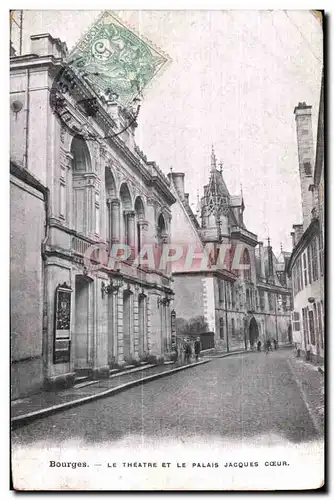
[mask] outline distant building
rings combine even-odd
[[[290,324],[291,292],[290,283],[286,271],[286,264],[289,254],[282,252],[278,260],[274,255],[269,241],[267,247],[257,240],[257,236],[248,230],[243,222],[244,202],[242,194],[235,196],[231,196],[225,183],[221,169],[217,170],[217,163],[214,151],[212,151],[210,179],[204,190],[196,217],[189,204],[189,195],[185,193],[183,173],[170,172],[169,176],[174,195],[178,201],[172,206],[172,242],[188,248],[189,252],[182,266],[177,262],[173,266],[177,335],[182,336],[201,331],[212,336],[212,344],[227,350],[249,347],[256,344],[259,340],[263,343],[268,339],[274,339],[280,343],[292,341]],[[193,259],[189,249],[193,249]],[[240,263],[245,269],[240,269]]]
[[[316,152],[314,161],[311,107],[301,102],[294,110],[296,119],[300,179],[302,196],[303,224],[294,225],[292,234],[293,244],[293,251],[288,266],[288,272],[292,278],[294,307],[293,314],[293,339],[299,349],[309,358],[319,360],[324,357],[324,250],[325,238],[324,227],[324,87],[322,78],[318,123]]]

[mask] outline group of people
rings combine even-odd
[[[200,337],[197,337],[192,346],[192,342],[188,339],[184,339],[182,343],[177,350],[178,354],[178,359],[179,357],[181,362],[183,361],[187,364],[191,362],[191,360],[194,350],[194,353],[196,361],[198,361],[201,350],[201,346]]]
[[[272,344],[272,342],[274,346],[274,350],[277,350],[278,344],[276,339],[267,339],[264,345],[265,352],[268,353],[269,351],[273,351]],[[261,351],[262,344],[260,340],[257,343],[257,350],[260,351]]]

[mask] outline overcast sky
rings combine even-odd
[[[281,241],[285,249],[291,250],[290,232],[293,224],[301,222],[301,203],[294,110],[300,100],[313,106],[313,135],[315,144],[322,61],[322,32],[320,24],[310,11],[123,11],[116,14],[169,55],[171,62],[162,73],[157,75],[145,91],[136,134],[138,144],[150,160],[155,160],[166,174],[171,169],[185,172],[186,191],[190,193],[190,201],[196,209],[197,189],[202,196],[202,187],[209,178],[211,144],[214,144],[218,160],[223,162],[224,177],[231,194],[239,194],[241,182],[246,207],[244,217],[248,229],[258,234],[260,240],[270,236],[274,249],[278,252]],[[29,35],[46,32],[65,41],[70,50],[99,15],[101,11],[24,11],[24,52],[29,52]]]

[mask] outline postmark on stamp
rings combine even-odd
[[[128,28],[112,13],[105,11],[82,38],[64,61],[54,80],[50,94],[50,103],[53,110],[70,134],[86,139],[93,140],[98,137],[84,130],[79,122],[73,119],[73,115],[69,112],[66,94],[70,95],[75,108],[81,111],[86,118],[95,117],[99,107],[98,99],[105,104],[116,103],[130,112],[130,121],[118,130],[107,131],[104,138],[119,135],[136,121],[140,109],[139,98],[143,90],[163,67],[170,61],[169,57],[151,43]]]
[[[108,95],[113,94],[121,105],[126,106],[141,92],[170,59],[151,43],[128,28],[113,14],[106,10],[77,44],[69,56],[69,64],[76,73],[85,73],[85,78],[97,92]]]

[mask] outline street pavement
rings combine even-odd
[[[88,444],[105,444],[123,440],[130,436],[140,436],[140,440],[161,440],[165,438],[183,441],[192,438],[213,439],[217,436],[239,440],[274,435],[284,443],[288,441],[292,444],[302,443],[322,438],[322,412],[319,406],[323,389],[323,375],[295,359],[292,349],[268,353],[258,352],[214,360],[209,363],[125,391],[117,395],[80,406],[36,421],[12,432],[12,446],[46,442],[60,444],[68,440],[84,440]]]

